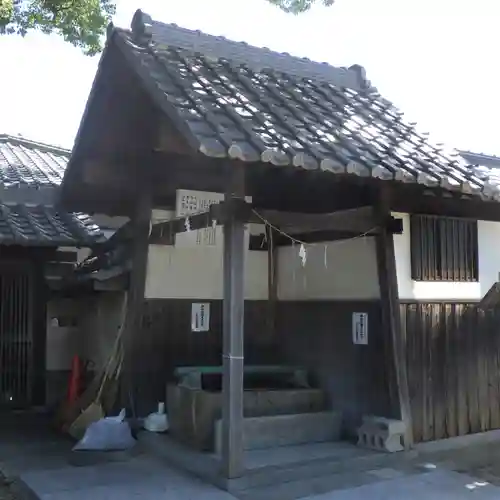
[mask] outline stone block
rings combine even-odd
[[[169,385],[167,389],[167,411],[170,428],[170,434],[176,439],[203,451],[214,451],[214,424],[222,415],[222,393],[193,389],[176,385]],[[302,389],[268,390],[244,391],[244,417],[251,417],[316,412],[324,411],[325,405],[325,394],[321,389]]]
[[[263,449],[282,446],[288,446],[312,443],[336,441],[340,440],[342,417],[341,412],[329,411],[322,412],[266,416],[245,418],[243,424],[243,445],[245,450]],[[215,444],[216,452],[220,454],[222,450],[222,420],[215,421]]]
[[[396,452],[405,450],[403,445],[405,430],[405,425],[402,421],[389,419],[383,417],[369,416],[364,416],[362,425],[358,428],[358,446],[388,452]]]

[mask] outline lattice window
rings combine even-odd
[[[478,281],[478,250],[477,221],[464,219],[421,215],[412,215],[410,219],[411,227],[411,265],[412,279],[420,281]]]

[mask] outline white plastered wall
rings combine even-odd
[[[88,297],[85,303],[85,314],[82,315],[82,319],[80,327],[80,334],[83,338],[82,343],[82,354],[85,359],[91,360],[94,364],[96,370],[101,369],[107,360],[111,351],[119,329],[123,320],[123,310],[125,296],[125,292],[100,292]]]
[[[49,301],[47,305],[46,370],[53,371],[70,370],[72,357],[77,354],[81,355],[82,339],[79,331],[80,305],[73,299],[64,299],[56,298]]]
[[[280,300],[371,300],[380,298],[374,238],[358,238],[351,240],[346,240],[308,245],[306,264],[301,263],[298,245],[280,248],[278,254],[278,296]],[[192,247],[150,246],[145,298],[191,298],[222,299],[222,274],[223,268],[222,245],[215,247]],[[394,237],[397,275],[400,300],[480,300],[499,277],[500,269],[500,222],[478,221],[479,269],[479,282],[419,282],[411,280],[411,266],[409,214],[393,213],[403,220],[403,233]],[[245,298],[253,300],[267,299],[267,252],[247,251],[245,262]],[[154,216],[155,221],[172,217],[172,212],[156,212]],[[255,233],[263,232],[260,227],[250,229]]]
[[[278,250],[278,296],[280,300],[370,300],[380,298],[374,238],[364,237],[350,240],[343,240],[306,246],[306,262],[303,266],[299,254],[299,245],[283,247]]]
[[[223,264],[222,231],[218,229],[216,246],[191,246],[182,244],[182,238],[188,238],[193,236],[185,234],[177,235],[175,246],[159,245],[150,245],[149,250],[145,294],[145,298],[222,299],[223,295]],[[247,250],[245,256],[245,299],[250,300],[265,300],[268,296],[267,252]],[[166,211],[154,210],[153,215],[153,222],[159,222],[173,217],[173,211]],[[256,233],[264,232],[262,228],[251,226],[249,232]]]

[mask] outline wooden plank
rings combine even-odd
[[[477,379],[478,383],[478,399],[479,415],[480,431],[484,432],[491,429],[490,425],[491,421],[490,414],[489,386],[488,367],[488,359],[490,355],[488,341],[488,325],[486,324],[484,311],[476,308],[477,326],[476,330],[477,348],[476,352],[478,375]]]
[[[432,324],[432,347],[433,355],[432,362],[433,383],[432,387],[433,393],[434,419],[434,439],[438,440],[446,437],[445,430],[446,408],[446,397],[444,387],[444,374],[445,368],[444,364],[445,344],[446,339],[444,330],[442,310],[444,304],[431,304]]]
[[[467,398],[470,432],[475,433],[480,432],[479,409],[478,384],[477,353],[477,340],[476,336],[477,328],[477,321],[476,308],[468,307],[465,311],[465,323],[467,339],[467,354],[465,358],[467,370]]]
[[[417,304],[401,304],[402,325],[406,328],[408,378],[412,417],[413,434],[414,442],[417,443],[422,441],[423,429],[423,406],[421,377],[422,367],[422,349],[421,342],[422,336],[420,330],[420,319],[417,315]]]
[[[376,219],[372,205],[330,213],[321,213],[309,214],[301,213],[283,212],[272,210],[257,210],[258,215],[252,214],[249,221],[253,223],[262,223],[262,218],[289,234],[294,234],[327,230],[347,231],[363,233],[373,230],[382,222],[390,220],[390,213],[387,213],[383,219]]]
[[[493,342],[493,350],[495,354],[495,366],[496,364],[495,376],[493,382],[496,388],[498,409],[499,429],[500,427],[500,335],[497,326],[500,320],[500,309],[496,308],[490,312],[491,316],[492,325],[491,326],[492,330]]]
[[[454,437],[458,435],[457,412],[457,373],[460,368],[456,361],[456,352],[457,348],[456,335],[456,321],[454,304],[445,304],[443,313],[444,315],[445,344],[445,359],[444,363],[445,377],[446,413],[446,437]]]
[[[223,257],[224,261],[223,292],[223,384],[222,428],[222,464],[224,476],[228,478],[237,478],[244,472],[243,423],[243,386],[244,364],[244,223],[235,216],[224,223],[224,242]],[[234,199],[245,200],[245,172],[242,164],[229,164],[229,180],[225,198],[226,202]]]
[[[434,438],[433,395],[432,389],[433,385],[433,380],[432,361],[433,355],[431,334],[432,330],[431,315],[431,306],[427,304],[419,304],[421,318],[422,328],[423,358],[422,369],[422,385],[424,406],[423,409],[424,413],[423,422],[423,441],[429,441]]]
[[[499,375],[499,370],[497,353],[496,336],[497,331],[496,324],[495,310],[490,309],[485,312],[485,327],[487,331],[487,344],[488,364],[488,385],[489,393],[488,398],[490,405],[490,429],[496,429],[500,428],[500,396],[498,383]]]
[[[396,415],[406,423],[405,448],[413,446],[413,431],[411,421],[411,413],[406,358],[406,340],[403,336],[401,321],[393,235],[383,223],[390,215],[389,205],[390,207],[389,192],[381,191],[375,207],[376,219],[382,226],[380,231],[376,238],[377,267],[381,298],[382,316],[386,345],[390,346],[387,353],[389,379],[396,381],[397,395],[392,391],[392,405]]]
[[[148,257],[150,224],[152,213],[151,198],[149,193],[144,185],[144,189],[137,202],[135,214],[131,222],[131,226],[134,236],[132,241],[131,268],[129,279],[129,287],[127,293],[127,304],[124,322],[123,342],[124,352],[124,359],[120,389],[122,405],[128,408],[134,405],[135,398],[134,391],[134,366],[137,361],[134,356],[136,345],[139,340],[143,302],[144,296]]]
[[[470,429],[468,414],[467,389],[467,334],[468,332],[465,326],[464,316],[465,305],[454,304],[456,326],[455,337],[456,348],[455,353],[457,376],[457,415],[458,435],[465,435],[469,433]]]
[[[417,304],[412,304],[413,328],[413,334],[415,346],[415,362],[417,365],[417,369],[415,375],[415,381],[417,396],[418,411],[416,412],[418,435],[419,433],[419,442],[424,440],[424,421],[426,407],[425,392],[425,384],[422,384],[422,375],[425,369],[424,361],[425,357],[424,347],[425,345],[425,333],[422,327],[422,315],[420,306]]]

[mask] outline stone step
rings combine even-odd
[[[353,445],[338,443],[339,451],[331,453],[315,453],[315,448],[324,448],[325,443],[312,444],[277,448],[286,456],[288,447],[294,457],[287,461],[277,461],[273,463],[253,463],[247,466],[247,470],[243,477],[230,480],[225,479],[220,476],[220,463],[213,455],[200,453],[187,448],[167,437],[146,433],[140,433],[139,439],[142,449],[172,465],[196,475],[202,479],[239,496],[239,492],[259,488],[292,482],[314,480],[336,474],[359,473],[381,467],[386,467],[415,459],[417,454],[413,452],[407,452],[392,454],[375,452],[370,450],[362,450]],[[273,454],[273,450],[255,450],[247,452],[247,460],[253,457],[255,453],[264,456]],[[336,442],[331,446],[337,446]]]
[[[339,441],[340,436],[342,416],[340,412],[330,411],[307,413],[253,417],[244,418],[243,427],[243,445],[245,450],[252,450],[311,443]],[[222,420],[217,420],[215,424],[215,451],[220,456],[222,449]]]

